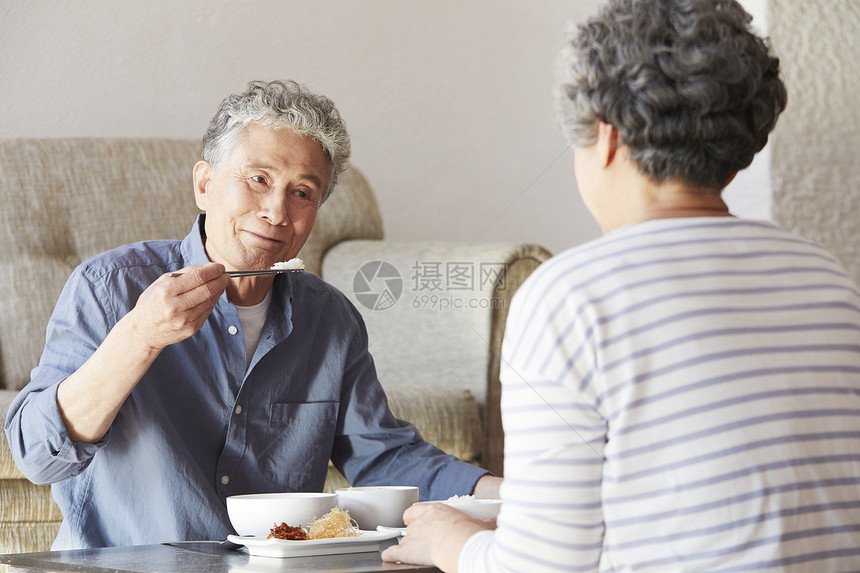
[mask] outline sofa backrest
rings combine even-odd
[[[19,389],[28,383],[30,370],[36,365],[44,345],[46,324],[64,283],[77,264],[105,250],[142,239],[181,239],[187,234],[198,211],[193,198],[191,173],[194,163],[200,159],[201,145],[198,140],[134,139],[19,139],[0,141],[0,322],[0,388]],[[342,174],[333,195],[320,210],[315,229],[300,255],[311,272],[319,273],[322,257],[329,247],[345,239],[382,239],[382,223],[373,194],[362,174],[353,168]]]

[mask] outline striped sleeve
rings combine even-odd
[[[543,304],[529,310],[528,328],[509,327],[503,346],[502,383],[502,410],[505,427],[505,477],[501,492],[505,501],[493,544],[486,536],[463,554],[473,560],[461,564],[460,571],[480,571],[517,572],[596,571],[599,562],[603,540],[601,501],[601,482],[606,423],[594,406],[597,395],[592,391],[579,391],[581,379],[595,367],[593,352],[578,345],[587,338],[586,327],[570,312],[576,305]],[[515,298],[510,313],[509,325],[523,320],[522,305],[530,300],[529,291],[541,285],[525,285]],[[554,348],[553,353],[537,355],[534,349]],[[558,300],[550,295],[543,301]]]

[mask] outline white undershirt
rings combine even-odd
[[[271,300],[271,288],[267,293],[265,298],[262,302],[252,306],[236,306],[243,334],[246,352],[246,371],[249,366],[256,350],[267,315]]]

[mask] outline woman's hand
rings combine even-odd
[[[407,526],[407,532],[397,545],[391,546],[382,552],[382,560],[429,565],[433,565],[448,573],[455,573],[460,552],[465,543],[474,533],[495,527],[494,521],[485,522],[471,518],[459,511],[442,503],[413,505],[404,512],[404,521]]]

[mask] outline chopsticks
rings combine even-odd
[[[243,277],[256,276],[273,275],[288,272],[303,272],[304,269],[267,269],[263,270],[230,271],[226,272],[232,277]],[[169,274],[170,277],[176,277],[184,274],[184,271],[174,271]]]

